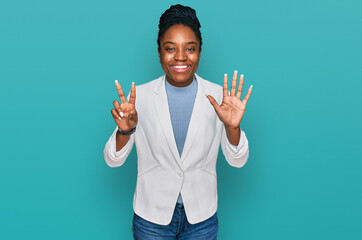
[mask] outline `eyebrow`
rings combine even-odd
[[[176,43],[169,41],[167,41],[163,43],[163,45],[168,44],[176,44]],[[187,44],[196,44],[196,45],[199,43],[192,41],[191,42],[187,42]]]

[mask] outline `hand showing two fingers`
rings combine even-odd
[[[136,127],[138,121],[138,117],[136,109],[135,110],[136,91],[134,83],[132,83],[130,97],[128,103],[127,101],[124,94],[121,86],[117,80],[116,79],[115,84],[120,98],[121,104],[116,100],[113,103],[114,107],[111,111],[113,117],[117,125],[121,130],[125,131],[129,131]]]
[[[219,118],[224,124],[227,127],[235,128],[238,127],[243,117],[246,107],[247,101],[248,101],[252,91],[252,85],[248,90],[247,94],[243,100],[240,99],[243,85],[243,75],[240,76],[239,85],[236,91],[237,79],[237,71],[235,71],[232,80],[231,90],[229,96],[228,89],[228,82],[226,73],[224,77],[223,88],[223,100],[220,106],[213,97],[209,94],[207,97],[214,108]]]

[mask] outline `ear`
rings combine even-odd
[[[159,51],[161,51],[159,47],[158,49],[158,54],[160,63],[161,61],[161,52]]]

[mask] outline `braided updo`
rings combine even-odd
[[[200,29],[201,26],[199,21],[196,15],[196,11],[189,7],[178,4],[172,6],[164,12],[160,18],[159,25],[158,24],[159,29],[157,41],[159,52],[160,50],[160,41],[163,36],[168,29],[172,26],[174,25],[181,24],[190,27],[193,31],[200,42],[200,46],[199,49],[201,52],[202,39]]]

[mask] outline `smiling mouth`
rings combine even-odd
[[[171,67],[174,71],[179,72],[184,72],[190,69],[192,67],[189,65],[172,65]]]

